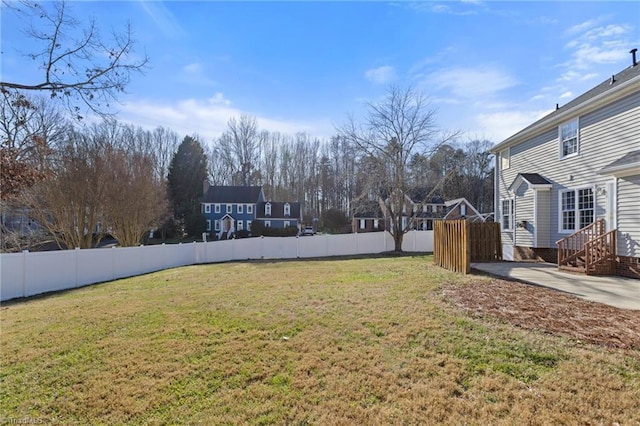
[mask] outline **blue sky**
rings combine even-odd
[[[118,107],[118,119],[152,129],[160,124],[184,134],[198,133],[206,142],[222,134],[230,117],[245,113],[256,116],[262,129],[292,133],[303,131],[319,137],[330,137],[349,114],[362,115],[365,102],[381,100],[391,84],[424,91],[437,113],[437,123],[442,129],[464,131],[464,138],[485,138],[497,143],[554,109],[631,64],[630,48],[640,47],[640,2],[509,2],[465,0],[461,1],[395,2],[286,2],[86,1],[69,3],[71,12],[81,20],[93,15],[105,33],[130,21],[135,32],[138,52],[146,52],[152,63],[145,75],[135,75]],[[3,9],[2,14],[2,81],[35,82],[38,70],[22,55],[33,47],[20,31],[25,24]]]

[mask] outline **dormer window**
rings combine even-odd
[[[265,216],[271,216],[271,202],[270,204],[269,202],[265,204]]]
[[[290,205],[289,203],[285,203],[284,208],[284,213],[285,217],[291,216],[290,215]]]

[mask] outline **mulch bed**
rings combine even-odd
[[[622,309],[599,303],[588,301],[557,291],[516,282],[496,279],[488,281],[480,281],[467,285],[448,285],[442,289],[444,297],[456,306],[479,316],[495,317],[519,327],[560,335],[584,342],[617,348],[640,349],[640,310],[632,310]]]

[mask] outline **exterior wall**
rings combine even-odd
[[[640,258],[640,175],[617,178],[617,206],[618,214],[617,227],[618,231],[617,240],[618,245],[617,250],[617,254],[621,256]]]
[[[550,215],[551,207],[551,191],[547,190],[537,190],[535,194],[535,225],[537,234],[536,236],[537,242],[536,247],[546,248],[555,246],[555,241],[550,241],[551,231],[551,219]],[[557,259],[557,255],[550,258]]]
[[[534,191],[529,189],[527,184],[523,183],[516,191],[516,203],[514,216],[516,239],[516,246],[533,247],[534,245],[534,239],[533,234],[535,230],[534,217]],[[525,222],[524,226],[520,226]]]
[[[227,214],[227,204],[221,203],[217,203],[220,207],[220,212],[216,214],[215,209],[216,204],[210,204],[210,213],[206,213],[206,204],[202,204],[202,211],[205,218],[211,222],[211,228],[208,232],[213,233],[220,232],[215,230],[215,221],[219,220],[228,215],[232,217],[235,221],[234,225],[235,231],[239,230],[238,221],[242,221],[242,229],[247,230],[247,222],[255,220],[255,211],[256,207],[255,204],[250,203],[234,204],[230,204],[231,208],[231,212]],[[250,205],[252,209],[252,213],[247,213],[248,207]],[[239,213],[239,207],[242,206],[242,213]]]
[[[596,218],[606,217],[606,186],[607,182],[611,182],[614,177],[597,174],[601,169],[621,157],[626,153],[637,149],[640,138],[640,91],[621,99],[605,107],[579,117],[579,154],[566,158],[560,158],[560,150],[558,138],[558,127],[556,126],[531,139],[510,148],[510,168],[500,171],[500,157],[496,162],[498,170],[496,185],[496,214],[498,219],[501,199],[509,197],[508,188],[519,173],[538,173],[551,182],[553,186],[549,196],[549,209],[550,219],[548,236],[538,232],[538,247],[542,247],[541,242],[546,240],[550,248],[555,248],[555,242],[570,234],[559,230],[559,195],[561,190],[590,186],[594,189]],[[618,228],[621,232],[630,233],[635,241],[640,241],[638,214],[638,207],[633,207],[628,211],[630,201],[620,201],[624,199],[635,198],[629,195],[637,181],[630,186],[619,178],[618,203]],[[512,244],[512,231],[502,233],[503,243]],[[517,218],[523,200],[516,198],[515,206]],[[621,247],[625,249],[620,254],[627,253],[626,248]],[[566,122],[575,117],[568,117]],[[523,207],[528,208],[526,202]]]
[[[382,231],[385,229],[384,223],[384,219],[366,218],[353,218],[352,223],[352,232],[357,233],[375,232]],[[376,221],[379,223],[377,228],[374,226]],[[364,221],[364,228],[361,227],[362,224],[361,221]]]

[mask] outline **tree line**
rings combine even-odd
[[[320,139],[304,133],[291,135],[260,129],[256,118],[249,115],[231,118],[223,135],[208,142],[195,135],[182,137],[163,126],[150,131],[114,120],[110,105],[126,87],[132,74],[145,71],[149,58],[135,55],[131,27],[114,32],[111,41],[102,37],[94,19],[84,22],[73,19],[65,1],[45,3],[22,1],[6,6],[29,26],[24,32],[42,47],[27,54],[42,72],[40,83],[28,84],[17,81],[0,81],[0,205],[2,216],[3,250],[25,248],[24,231],[12,234],[5,221],[9,212],[21,211],[27,215],[63,248],[90,248],[108,233],[124,246],[139,244],[151,227],[160,229],[162,235],[199,235],[207,224],[199,210],[203,179],[208,179],[212,185],[261,185],[270,200],[301,202],[306,224],[317,218],[325,231],[346,231],[352,214],[373,203],[385,208],[393,219],[396,248],[401,247],[402,236],[407,230],[400,227],[406,197],[421,205],[436,195],[445,199],[465,197],[483,213],[492,210],[492,168],[488,141],[477,139],[462,143],[460,132],[443,132],[437,128],[435,112],[424,95],[409,88],[391,87],[383,100],[367,104],[365,115],[359,119],[349,117],[332,138]],[[83,110],[103,121],[83,124]]]

